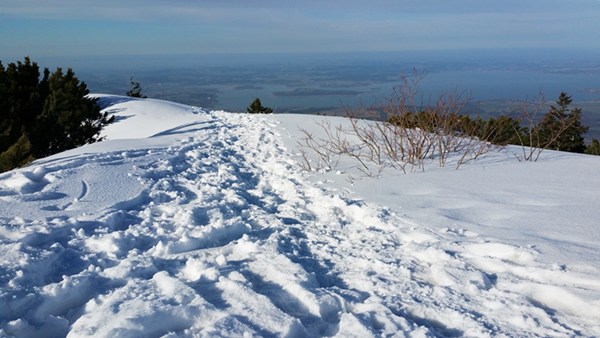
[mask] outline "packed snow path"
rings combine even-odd
[[[352,199],[342,192],[306,183],[267,117],[200,111],[198,121],[154,136],[176,140],[169,146],[156,145],[51,159],[26,168],[1,175],[0,262],[0,336],[35,337],[167,337],[226,336],[297,337],[335,336],[346,337],[392,336],[591,336],[600,334],[600,304],[585,294],[599,295],[600,281],[593,278],[597,271],[575,271],[536,262],[535,250],[486,241],[474,234],[457,229],[433,230],[425,224],[412,224],[390,210]]]

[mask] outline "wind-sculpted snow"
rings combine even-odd
[[[303,337],[329,336],[352,337],[389,336],[592,336],[600,334],[600,280],[594,268],[574,270],[539,262],[535,249],[495,242],[464,230],[447,228],[440,230],[412,222],[388,208],[368,204],[332,188],[308,183],[283,145],[272,118],[197,110],[192,120],[180,126],[165,126],[164,133],[156,133],[152,146],[144,147],[144,141],[136,141],[134,148],[109,152],[101,151],[62,156],[0,175],[0,254],[0,336],[33,337],[203,337],[224,336]],[[120,145],[117,141],[107,141],[103,148]],[[127,103],[133,111],[135,102]]]

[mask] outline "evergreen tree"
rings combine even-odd
[[[39,83],[39,68],[36,63],[32,63],[27,56],[23,62],[11,63],[7,67],[3,72],[2,79],[4,92],[0,100],[4,106],[0,112],[0,133],[1,137],[0,146],[0,151],[5,150],[7,146],[17,141],[28,126],[32,125],[36,115],[40,111],[43,104],[43,98],[40,92]]]
[[[592,139],[592,140],[591,144],[587,146],[585,152],[586,154],[595,155],[600,155],[600,142],[596,139]]]
[[[6,134],[9,123],[8,118],[8,101],[7,103],[8,95],[7,80],[6,71],[1,61],[0,64],[0,152],[7,147],[9,138]]]
[[[544,116],[539,125],[539,133],[540,143],[544,148],[563,151],[582,153],[586,148],[584,141],[584,136],[588,128],[582,125],[581,120],[581,108],[570,109],[569,106],[572,102],[571,98],[567,93],[562,92],[556,102],[556,106],[552,105],[550,109]]]
[[[8,147],[4,152],[0,153],[0,173],[26,164],[31,161],[35,159],[32,154],[31,144],[27,134],[23,133],[19,139],[13,144]]]
[[[142,95],[142,88],[140,83],[132,78],[130,78],[131,89],[126,93],[128,97],[141,98],[147,98],[147,96]]]
[[[34,159],[99,140],[99,133],[103,126],[113,121],[105,114],[101,114],[95,99],[88,99],[89,91],[85,83],[79,81],[70,68],[65,75],[60,68],[51,74],[46,68],[40,81],[39,66],[26,57],[24,62],[11,63],[5,68],[0,61],[0,171],[5,171],[24,164]]]
[[[98,135],[103,125],[112,122],[113,118],[108,118],[107,113],[101,114],[99,107],[96,103],[97,99],[86,98],[89,92],[85,83],[79,81],[71,68],[64,74],[60,67],[50,77],[48,81],[48,94],[41,114],[38,116],[32,137],[32,142],[36,157],[41,157],[69,149],[88,143],[99,141]]]
[[[271,114],[273,111],[273,109],[267,107],[263,107],[261,102],[259,98],[256,98],[250,105],[247,109],[247,112],[253,114]]]
[[[491,143],[499,145],[515,144],[519,144],[519,135],[523,135],[524,133],[523,127],[520,125],[520,121],[512,118],[506,115],[502,115],[497,118],[490,118],[485,127],[487,138]]]

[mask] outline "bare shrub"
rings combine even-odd
[[[325,131],[325,138],[317,138],[307,130],[300,128],[303,137],[298,141],[300,152],[302,159],[300,163],[301,168],[307,171],[320,170],[335,170],[339,162],[342,153],[338,148],[344,145],[339,136],[336,137],[329,121],[325,120],[319,124],[323,131]],[[316,157],[316,163],[313,163],[308,153],[309,149]]]
[[[423,79],[423,75],[414,73],[412,77],[404,77],[401,85],[395,88],[392,96],[381,106],[365,109],[355,110],[345,107],[349,121],[348,128],[341,125],[332,127],[329,122],[320,122],[325,137],[317,139],[308,131],[300,129],[304,136],[299,143],[301,147],[303,167],[308,170],[327,168],[332,168],[332,164],[337,165],[341,157],[348,157],[356,160],[356,167],[364,176],[378,176],[385,167],[403,171],[424,171],[427,162],[436,161],[439,167],[444,167],[452,155],[459,155],[456,164],[456,168],[469,161],[475,159],[491,150],[493,146],[487,139],[488,135],[492,135],[493,129],[483,137],[473,129],[478,125],[470,123],[459,114],[469,101],[463,93],[455,92],[441,94],[435,101],[424,101],[419,89],[419,82]],[[385,122],[366,121],[357,117],[367,115],[371,112],[382,113],[386,118]],[[317,156],[317,163],[312,165],[307,154],[309,150]],[[479,137],[469,136],[479,134]]]
[[[537,97],[532,100],[525,100],[521,106],[521,112],[520,121],[522,130],[515,128],[515,132],[518,137],[522,152],[522,155],[518,154],[514,156],[520,161],[537,161],[545,148],[541,143],[541,129],[538,122],[540,113],[546,106],[545,100],[543,94],[540,93]]]

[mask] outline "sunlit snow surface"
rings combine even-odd
[[[384,173],[381,178],[348,179],[358,175],[344,162],[337,171],[304,173],[297,166],[298,125],[318,132],[317,117],[288,115],[260,116],[209,111],[161,101],[102,96],[100,104],[119,118],[104,132],[109,140],[42,159],[28,167],[0,174],[0,337],[178,337],[249,336],[281,337],[460,336],[600,336],[600,157],[547,152],[538,163],[519,163],[509,148],[458,169],[429,167],[424,173]]]

